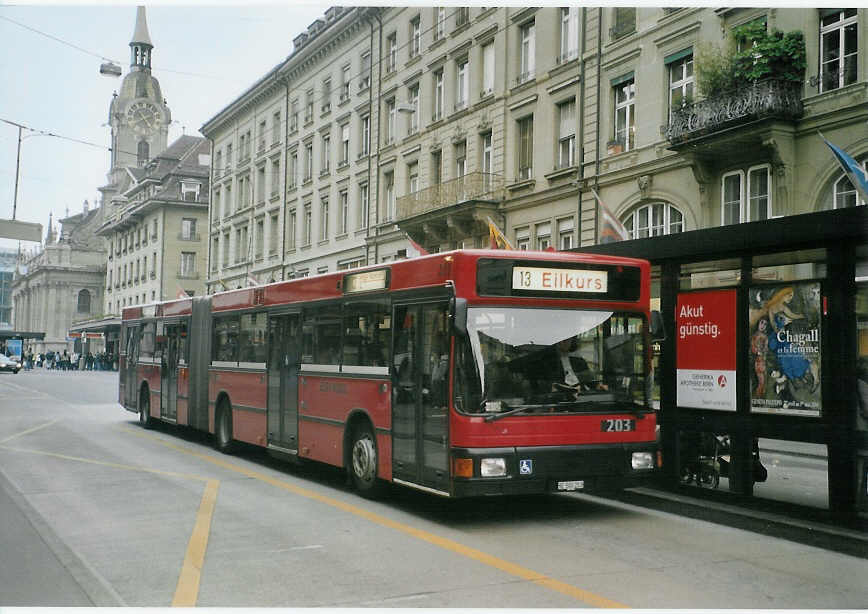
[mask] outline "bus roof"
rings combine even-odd
[[[472,249],[444,252],[335,272],[270,283],[266,285],[228,290],[211,295],[211,309],[216,312],[275,305],[300,303],[309,301],[343,297],[348,293],[347,281],[368,275],[368,282],[359,285],[358,294],[388,287],[391,292],[396,291],[444,286],[450,281],[463,286],[466,293],[475,293],[476,276],[476,263],[481,259],[497,259],[560,263],[568,262],[589,265],[629,266],[646,271],[650,268],[647,261],[639,259],[578,252],[538,251],[483,249]],[[150,305],[127,307],[122,310],[122,320],[138,319],[143,317],[184,315],[192,312],[192,298],[184,298]],[[379,279],[384,280],[381,287],[376,286]],[[375,275],[380,271],[385,271],[382,276]]]

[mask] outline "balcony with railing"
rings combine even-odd
[[[446,242],[465,240],[487,232],[486,215],[497,216],[497,209],[504,196],[504,178],[498,175],[474,172],[397,198],[395,222],[418,243],[429,246]]]
[[[712,96],[672,111],[670,123],[665,129],[665,136],[675,150],[687,145],[691,145],[737,131],[765,120],[795,121],[803,116],[802,93],[802,82],[774,79],[769,79],[755,82],[746,87]]]

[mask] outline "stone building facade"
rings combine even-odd
[[[519,249],[571,248],[598,243],[601,231],[601,200],[636,238],[861,204],[818,132],[862,160],[868,155],[865,44],[866,11],[861,9],[656,7],[392,7],[333,8],[294,39],[293,53],[205,124],[201,130],[213,143],[214,158],[208,281],[211,290],[329,271],[413,254],[409,237],[429,251],[489,245],[489,222],[494,222]],[[702,45],[726,45],[737,26],[760,22],[768,31],[802,32],[808,66],[800,83],[761,82],[740,92],[698,93],[696,67]]]
[[[60,220],[60,233],[57,237],[50,221],[45,244],[35,253],[24,255],[19,272],[13,283],[14,325],[15,330],[44,332],[44,340],[25,343],[35,352],[74,350],[74,343],[69,337],[69,331],[77,323],[102,317],[106,251],[96,231],[101,224],[101,209],[89,207],[85,201],[83,212]],[[95,339],[90,350],[96,354],[104,347],[101,341]]]
[[[118,314],[126,306],[176,298],[183,293],[190,296],[203,293],[207,246],[203,230],[207,223],[210,158],[210,144],[201,137],[183,136],[142,166],[128,169],[131,180],[124,191],[112,199],[110,212],[97,232],[106,239],[108,248],[106,278],[105,313]]]

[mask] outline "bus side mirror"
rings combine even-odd
[[[453,316],[453,325],[456,332],[463,335],[467,333],[467,300],[462,298],[454,298],[452,308]]]
[[[651,313],[651,318],[650,335],[652,340],[662,340],[666,338],[664,323],[662,315],[659,311],[653,310]]]

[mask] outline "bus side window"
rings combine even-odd
[[[314,318],[311,312],[305,312],[305,319],[302,325],[302,337],[301,360],[302,363],[309,364],[313,362],[314,349]]]
[[[315,322],[314,355],[313,363],[327,365],[340,365],[341,336],[340,307],[336,305],[318,307]]]
[[[386,303],[380,300],[355,303],[350,303],[345,306],[344,321],[343,364],[353,366],[387,366],[384,355],[388,344],[388,329],[383,329],[381,324],[386,314]]]
[[[230,362],[238,362],[238,344],[239,322],[238,317],[223,317],[215,319],[214,324],[214,331],[212,357],[213,361]]]
[[[187,322],[181,322],[178,328],[178,346],[179,364],[185,365],[189,362],[188,355],[187,330]]]
[[[151,321],[144,324],[142,330],[139,351],[139,358],[154,358],[155,342],[155,322]]]
[[[266,362],[266,347],[265,343],[266,323],[266,315],[264,311],[259,313],[245,314],[241,316],[239,335],[240,362],[261,363]]]

